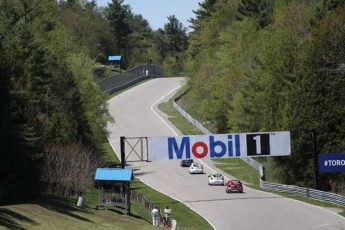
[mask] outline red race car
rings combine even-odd
[[[242,182],[240,180],[236,179],[232,179],[228,180],[228,181],[226,185],[226,193],[232,192],[236,192],[243,193],[243,189]]]

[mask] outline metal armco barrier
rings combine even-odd
[[[103,92],[109,94],[119,90],[123,89],[132,85],[142,80],[147,79],[151,77],[164,77],[164,68],[161,66],[153,64],[141,64],[125,72],[117,74],[117,75],[106,78],[98,82],[97,83],[102,91]]]
[[[345,197],[338,194],[312,189],[302,187],[266,182],[260,179],[260,187],[263,189],[280,192],[283,192],[297,195],[314,199],[319,200],[325,201],[336,204],[340,205],[345,206]],[[173,102],[174,108],[178,110],[181,114],[183,116],[191,123],[201,130],[205,134],[211,135],[212,133],[180,107],[175,101],[180,98],[176,98]],[[264,174],[264,168],[262,164],[256,161],[250,157],[246,157],[244,158],[240,158],[256,169],[260,172],[261,178]]]
[[[310,198],[329,202],[340,205],[345,206],[345,197],[338,194],[312,189],[301,187],[296,186],[279,184],[275,183],[271,183],[260,180],[260,187],[264,189],[280,192],[283,192],[297,195]]]

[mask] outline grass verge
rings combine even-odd
[[[173,97],[169,100],[158,105],[158,109],[160,110],[169,116],[169,121],[173,123],[176,128],[180,130],[183,135],[203,135],[203,133],[196,127],[183,117],[182,116],[173,106],[173,100],[185,92],[186,88],[182,87],[181,89],[177,91]]]
[[[32,202],[18,204],[0,207],[0,229],[25,229],[44,230],[48,229],[52,230],[69,229],[79,229],[118,230],[123,230],[127,229],[140,230],[142,229],[147,230],[155,229],[148,221],[137,215],[124,216],[121,212],[117,212],[110,210],[95,210],[87,207],[83,208],[76,207],[77,197],[71,197],[67,198],[59,197],[51,197],[46,196]],[[138,206],[135,210],[140,210],[140,206]]]

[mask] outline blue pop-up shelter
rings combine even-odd
[[[121,72],[121,56],[119,55],[117,56],[108,56],[108,65],[112,65],[116,66],[116,64],[119,68],[120,72]]]
[[[98,183],[99,197],[99,208],[105,205],[118,206],[125,207],[126,214],[130,213],[130,182],[133,178],[133,169],[111,168],[97,168],[95,176],[95,181],[99,182]]]

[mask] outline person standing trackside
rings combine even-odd
[[[169,207],[170,206],[166,206],[165,210],[164,208],[165,217],[165,221],[164,225],[166,226],[170,226],[171,224],[170,220],[171,210]]]
[[[158,226],[159,224],[159,212],[156,206],[157,205],[154,205],[152,211],[151,211],[153,222],[153,226]]]

